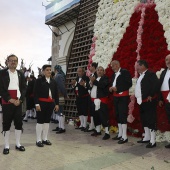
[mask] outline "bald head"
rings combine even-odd
[[[170,69],[170,54],[165,57],[165,62],[166,66]]]
[[[117,60],[113,60],[111,63],[112,70],[115,72],[119,72],[118,71],[120,67],[120,62]]]

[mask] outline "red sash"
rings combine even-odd
[[[120,94],[115,92],[114,91],[113,96],[118,97],[129,96],[129,91],[127,90],[128,91],[124,91]]]
[[[17,90],[8,90],[8,92],[11,98],[14,99],[18,99],[17,96]],[[2,97],[2,104],[12,104],[10,102],[6,102]]]
[[[50,97],[46,98],[39,98],[39,101],[46,102],[55,102],[53,101],[55,100]]]
[[[104,98],[99,98],[101,101],[101,103],[108,104],[108,97],[102,97]],[[91,98],[91,99],[93,103],[95,99],[98,99],[96,98]]]
[[[163,98],[163,99],[165,103],[169,103],[169,100],[168,102],[167,97],[169,93],[169,91],[161,91]]]
[[[142,104],[144,102],[148,102],[148,99],[144,99],[143,101],[142,99]],[[152,99],[156,99],[157,95],[154,95],[152,98]]]

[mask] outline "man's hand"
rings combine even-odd
[[[56,113],[59,109],[59,105],[55,105],[54,111],[56,111]]]
[[[115,87],[110,87],[109,90],[110,92],[114,91],[115,93],[117,90],[117,88]]]
[[[16,99],[11,99],[7,102],[9,102],[13,104],[15,103]]]
[[[163,105],[163,101],[159,101],[159,103],[158,103],[161,108]]]
[[[76,82],[76,80],[74,79],[72,80],[71,81],[71,85],[75,86]]]
[[[85,87],[86,83],[83,79],[82,79],[79,84],[80,84],[80,85]]]
[[[148,96],[147,101],[151,101],[150,102],[152,101],[152,97],[150,96]]]
[[[36,111],[41,111],[41,109],[40,105],[37,105],[36,107]]]
[[[13,103],[15,106],[19,106],[20,104],[20,100],[15,100],[15,102]]]
[[[92,83],[94,82],[96,78],[92,76],[90,77],[89,78]]]

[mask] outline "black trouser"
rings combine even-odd
[[[51,116],[53,112],[55,105],[53,102],[40,102],[39,105],[40,103],[41,111],[36,111],[37,113],[37,123],[41,124],[46,123],[50,123]]]
[[[170,103],[166,103],[165,106],[166,114],[167,114],[169,125],[170,123]]]
[[[93,112],[94,114],[93,118],[94,116],[94,122],[95,126],[101,125],[101,123],[103,127],[109,127],[109,115],[108,108],[107,104],[101,103],[100,104],[100,109],[96,111]],[[93,106],[95,110],[95,106],[93,101]]]
[[[114,106],[116,114],[116,117],[117,123],[123,124],[127,124],[128,107],[129,100],[129,96],[123,96],[121,97],[114,97]]]
[[[140,115],[143,128],[144,127],[148,127],[149,129],[156,130],[157,127],[156,126],[157,113],[156,112],[157,101],[155,100],[150,101],[152,102],[143,102],[140,106]]]
[[[10,130],[11,124],[14,119],[14,125],[16,130],[22,130],[22,124],[23,126],[22,119],[22,106],[21,104],[18,106],[13,105],[15,104],[3,104],[2,107],[3,117],[3,121],[2,123],[3,127],[3,131],[7,131]]]
[[[89,96],[85,96],[87,97],[77,97],[76,99],[76,103],[78,114],[78,116],[82,115],[87,116],[88,115],[89,107]]]
[[[35,108],[34,99],[33,97],[26,97],[26,108],[27,110],[31,110],[31,109]]]

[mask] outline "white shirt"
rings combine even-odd
[[[115,73],[115,78],[113,82],[112,87],[116,87],[116,82],[117,78],[120,74],[120,69],[122,68],[119,68],[118,72]]]
[[[145,74],[145,73],[147,70],[142,73],[140,75],[137,81],[135,89],[135,96],[137,99],[137,103],[140,105],[142,103],[142,99],[141,88],[141,82]]]
[[[8,88],[8,90],[17,90],[17,97],[18,99],[22,96],[21,95],[19,88],[19,83],[18,74],[16,70],[13,72],[12,72],[8,69],[9,76],[10,80]]]
[[[50,88],[49,89],[49,97],[52,98],[52,96]],[[46,80],[49,84],[50,82],[50,78],[47,78],[46,76]]]
[[[169,83],[170,75],[170,71],[168,68],[167,71],[165,75],[164,80],[161,87],[161,91],[168,91],[169,89]]]
[[[93,85],[91,92],[91,98],[97,98],[97,86],[95,85]],[[101,77],[99,77],[95,80],[99,81]]]

